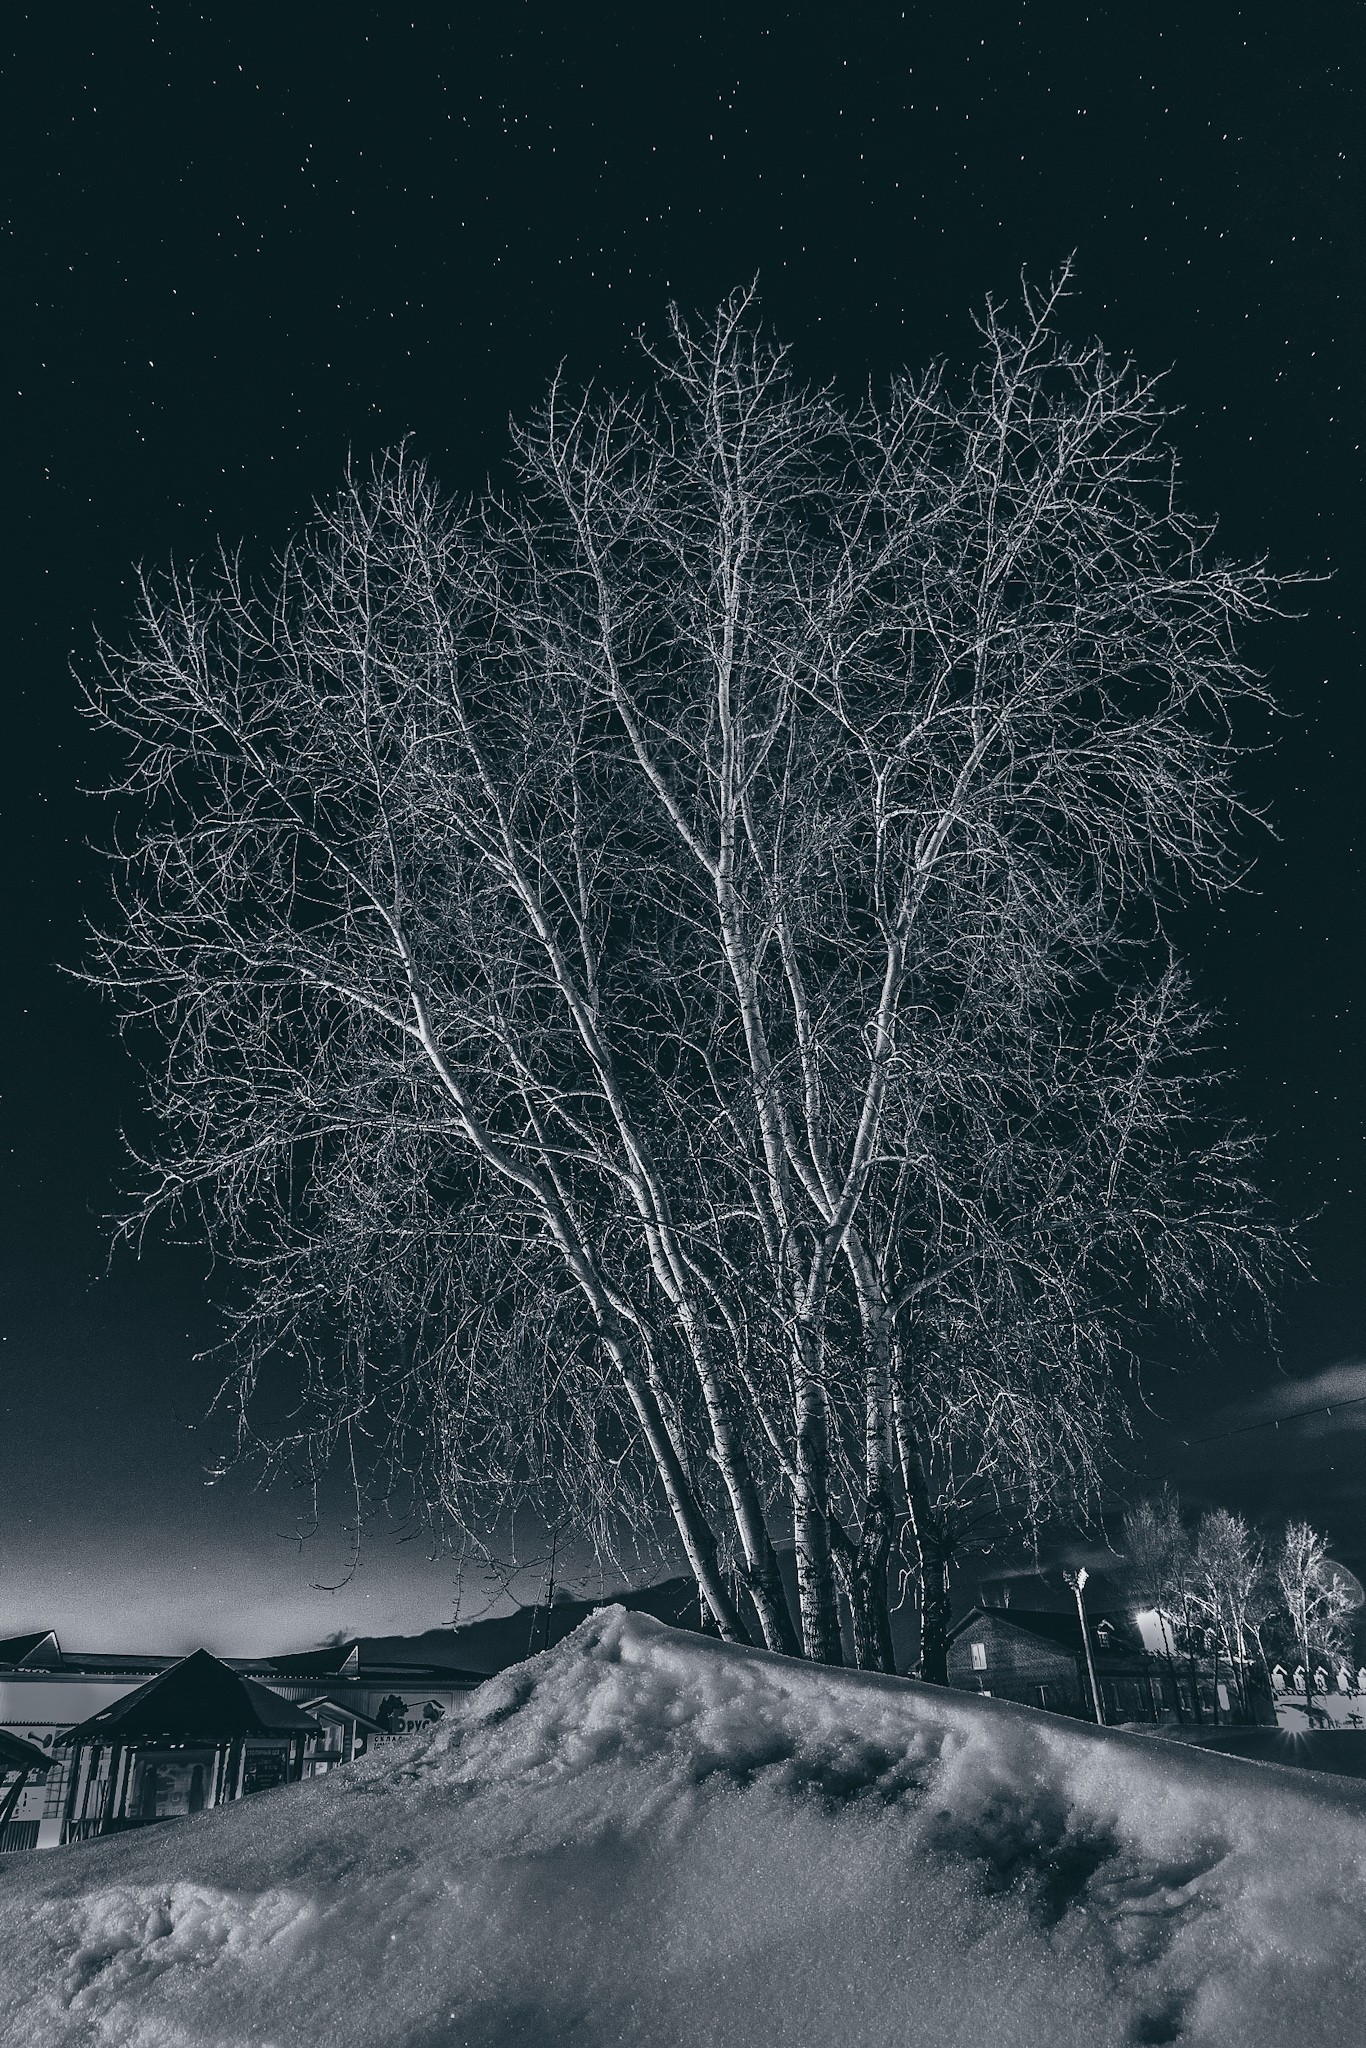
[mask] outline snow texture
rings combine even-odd
[[[339,1772],[202,1816],[50,1854],[6,1857],[0,1877],[0,2038],[8,2048],[458,2048],[599,2048],[599,2044],[805,2044],[1017,2048],[1366,2041],[1366,1788],[1077,1724],[1008,1704],[731,1649],[611,1607],[548,1654],[491,1679],[445,1722]]]

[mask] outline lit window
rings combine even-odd
[[[972,1668],[977,1671],[984,1671],[987,1667],[986,1646],[984,1642],[972,1642],[971,1647]]]

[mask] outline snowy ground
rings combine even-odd
[[[488,1681],[450,1722],[334,1775],[191,1820],[43,1856],[5,1858],[0,1879],[0,2038],[8,2048],[268,2048],[556,2048],[618,2043],[974,2048],[1104,2048],[1120,2043],[1257,2044],[1366,2040],[1366,1788],[1094,1729],[996,1702],[734,1651],[609,1608],[546,1656]]]

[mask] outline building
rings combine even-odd
[[[374,1724],[385,1736],[396,1737],[445,1718],[458,1700],[484,1682],[486,1674],[427,1662],[396,1661],[357,1638],[323,1650],[275,1658],[258,1673],[283,1697],[308,1707],[323,1692],[329,1701]]]
[[[975,1607],[949,1630],[948,1682],[958,1688],[1089,1719],[1093,1714],[1085,1649],[1078,1618],[1075,1614],[1023,1609],[1015,1606],[1004,1608]],[[1165,1693],[1171,1682],[1148,1656],[1136,1627],[1124,1616],[1098,1615],[1091,1623],[1091,1645],[1106,1723],[1156,1721],[1172,1709]]]
[[[1354,1669],[1344,1656],[1314,1662],[1307,1674],[1304,1665],[1292,1659],[1291,1671],[1278,1661],[1271,1674],[1276,1722],[1281,1729],[1295,1735],[1341,1731],[1360,1732],[1366,1729],[1366,1664]]]
[[[0,1730],[29,1744],[44,1756],[43,1766],[32,1769],[0,1834],[0,1851],[54,1847],[60,1842],[71,1766],[70,1753],[58,1747],[58,1739],[67,1729],[120,1700],[172,1665],[174,1658],[100,1654],[72,1657],[64,1654],[54,1631],[48,1630],[0,1640]]]
[[[43,1760],[20,1767],[0,1761],[0,1808],[11,1805],[0,1827],[0,1851],[53,1847],[72,1838],[86,1800],[110,1800],[111,1792],[76,1788],[75,1776],[85,1761],[62,1737],[74,1729],[107,1724],[100,1718],[185,1660],[114,1652],[65,1652],[53,1630],[0,1639],[0,1729]],[[355,1639],[320,1651],[274,1659],[210,1659],[220,1670],[254,1685],[309,1718],[301,1775],[313,1777],[364,1753],[368,1746],[443,1719],[457,1699],[483,1682],[484,1674],[428,1663],[407,1663],[368,1653],[366,1644]],[[168,1776],[158,1779],[158,1817],[191,1809],[191,1800],[215,1803],[206,1789],[205,1758],[194,1757],[180,1791],[174,1790],[173,1759],[163,1759]],[[140,1820],[139,1793],[130,1781],[118,1789],[119,1819],[129,1825]],[[255,1763],[243,1778],[243,1791],[264,1787],[268,1774]],[[107,1786],[109,1755],[106,1750],[95,1778]]]
[[[0,1843],[16,1848],[36,1846],[38,1822],[14,1819],[31,1777],[45,1780],[49,1761],[47,1753],[35,1746],[0,1729],[0,1783],[5,1787],[0,1793]],[[10,1833],[18,1837],[13,1842],[5,1842]]]
[[[304,1777],[306,1756],[316,1748],[321,1729],[315,1718],[201,1649],[60,1736],[56,1746],[72,1754],[61,1814],[63,1843],[184,1816]]]

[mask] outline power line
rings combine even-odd
[[[1269,1427],[1277,1429],[1283,1424],[1319,1414],[1331,1415],[1335,1409],[1346,1409],[1354,1406],[1366,1404],[1366,1394],[1330,1404],[1321,1404],[1279,1417],[1271,1417],[1197,1439],[1181,1439],[1189,1448]]]

